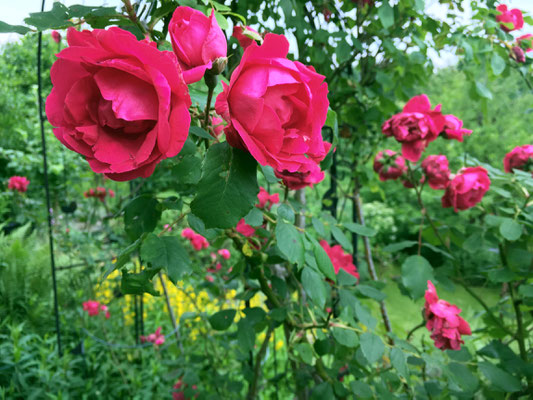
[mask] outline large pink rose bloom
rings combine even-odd
[[[524,24],[523,16],[521,10],[517,9],[508,10],[507,5],[502,4],[497,7],[497,10],[501,13],[496,16],[496,20],[501,23],[500,26],[504,31],[509,32],[514,30],[518,30],[522,28]],[[510,26],[506,26],[505,24],[510,24]]]
[[[449,185],[450,181],[450,175],[449,164],[446,156],[442,155],[430,155],[424,159],[421,165],[428,183],[432,189],[445,189]]]
[[[458,314],[462,311],[458,307],[438,298],[435,288],[431,281],[427,281],[428,288],[425,294],[425,309],[426,327],[431,333],[431,337],[434,341],[436,347],[442,350],[450,349],[453,350],[460,350],[460,345],[464,343],[460,335],[471,335],[471,330],[469,324]]]
[[[269,165],[280,174],[289,176],[310,175],[320,171],[319,163],[325,156],[330,146],[322,140],[321,129],[325,122],[329,103],[327,97],[328,90],[323,76],[316,73],[312,67],[286,59],[290,45],[283,35],[267,34],[263,44],[259,47],[255,42],[245,49],[240,65],[233,72],[229,85],[223,84],[223,91],[216,99],[216,110],[228,123],[225,130],[227,140],[231,146],[246,150],[262,165]]]
[[[203,76],[206,70],[212,68],[212,62],[219,58],[226,57],[227,53],[227,42],[224,34],[217,22],[212,9],[210,17],[199,11],[189,7],[181,6],[176,9],[169,24],[169,32],[174,52],[178,58],[186,82],[191,83],[199,81]]]
[[[376,156],[374,160],[373,167],[374,171],[379,174],[379,179],[382,181],[391,180],[395,180],[405,174],[408,170],[405,159],[392,150],[388,149],[379,152]]]
[[[491,183],[486,170],[482,167],[473,167],[465,168],[458,173],[449,184],[444,195],[441,200],[443,207],[453,207],[455,211],[468,209],[474,206],[480,202],[485,194],[489,189]]]
[[[54,87],[46,102],[46,113],[51,124],[56,127],[53,134],[68,148],[83,155],[95,173],[103,173],[111,179],[121,181],[151,176],[157,163],[166,158],[175,156],[181,149],[187,137],[190,124],[189,108],[191,101],[176,59],[172,53],[159,51],[155,46],[144,41],[139,41],[129,32],[114,27],[107,30],[79,31],[73,28],[68,29],[67,38],[69,47],[61,51],[51,70],[51,79]]]
[[[511,152],[507,153],[503,161],[504,167],[505,172],[510,173],[515,169],[527,170],[531,169],[533,173],[533,145],[524,145],[515,147]]]
[[[335,274],[339,273],[341,269],[346,270],[344,271],[353,276],[359,280],[359,274],[357,268],[354,264],[352,255],[348,253],[344,252],[343,248],[339,245],[330,246],[326,240],[321,240],[320,244],[325,251],[328,255],[331,261],[334,268]]]
[[[427,95],[423,94],[414,97],[405,105],[402,112],[395,115],[385,122],[382,127],[382,132],[387,136],[393,136],[396,140],[402,144],[402,154],[408,161],[417,162],[420,158],[422,153],[430,142],[435,140],[444,128],[445,120],[440,110],[441,106],[439,104],[433,111]]]
[[[17,191],[22,193],[27,191],[28,185],[29,187],[30,182],[26,177],[20,176],[13,176],[9,178],[8,185],[8,189]]]

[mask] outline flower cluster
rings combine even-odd
[[[469,324],[458,314],[462,311],[458,307],[438,298],[435,287],[431,281],[427,281],[428,288],[425,294],[425,309],[426,327],[431,333],[431,337],[434,341],[436,347],[442,350],[450,349],[453,350],[460,350],[460,345],[464,343],[460,335],[471,335],[471,330]]]
[[[533,175],[533,145],[524,145],[515,147],[511,152],[507,153],[503,160],[504,168],[505,172],[509,173],[513,172],[514,169],[518,169],[526,171],[531,171]]]
[[[173,389],[175,389],[172,393],[173,400],[188,400],[191,398],[186,397],[184,391],[187,387],[187,383],[186,385],[182,380],[183,379],[179,379],[177,383],[173,386]],[[197,386],[192,384],[191,388],[195,391],[197,390]],[[197,393],[194,397],[196,398],[198,395]]]
[[[82,303],[83,310],[87,312],[89,316],[94,316],[99,315],[99,314],[101,310],[104,314],[106,319],[110,319],[110,313],[108,308],[106,305],[94,300],[89,300]]]
[[[8,189],[20,192],[22,193],[27,191],[27,188],[30,182],[26,177],[20,176],[13,176],[9,178],[8,185]]]
[[[150,334],[146,336],[141,335],[140,338],[141,343],[149,342],[154,344],[155,347],[162,345],[165,341],[165,337],[161,333],[161,327],[158,327],[155,332]]]
[[[320,244],[325,251],[328,255],[332,263],[334,268],[335,274],[338,274],[341,269],[353,276],[359,280],[359,274],[357,268],[353,262],[353,258],[351,254],[345,252],[341,246],[339,245],[330,246],[326,240],[321,240]]]
[[[209,243],[206,238],[201,235],[196,233],[190,228],[186,228],[181,231],[181,236],[189,240],[191,244],[196,251],[201,251],[199,250],[205,249],[209,247]]]
[[[500,28],[506,32],[509,32],[522,29],[524,25],[524,18],[521,10],[517,9],[508,9],[507,5],[501,4],[496,9],[498,13],[496,16],[496,21],[500,23]],[[516,38],[516,43],[511,48],[510,56],[518,63],[526,63],[526,52],[530,52],[533,51],[533,46],[532,42],[533,34],[525,34]]]
[[[415,186],[410,169],[414,170],[416,166],[409,164],[419,161],[428,143],[436,139],[440,136],[446,139],[452,139],[462,142],[465,135],[470,135],[472,131],[463,128],[463,122],[452,114],[442,115],[440,104],[433,110],[427,95],[419,95],[411,99],[405,106],[402,112],[395,115],[384,123],[382,128],[385,135],[394,137],[402,146],[402,155],[398,155],[395,151],[389,149],[379,152],[374,159],[374,171],[379,174],[380,181],[401,179],[405,187],[411,188]],[[427,182],[432,189],[439,190],[445,190],[442,200],[442,207],[453,207],[455,211],[468,209],[480,202],[490,186],[490,180],[487,171],[481,167],[462,168],[454,177],[450,172],[448,160],[445,155],[429,155],[419,164],[423,174],[421,183]]]
[[[68,47],[59,53],[51,71],[53,89],[46,102],[46,113],[56,136],[66,147],[83,155],[94,172],[101,173],[112,179],[121,181],[150,176],[159,162],[180,152],[188,135],[191,119],[189,109],[191,102],[187,85],[222,72],[227,62],[227,42],[212,9],[209,17],[191,7],[179,6],[174,12],[168,26],[173,51],[160,51],[155,43],[146,39],[139,41],[130,33],[115,26],[106,30],[80,31],[70,27],[67,32]],[[217,138],[223,130],[230,145],[247,151],[262,165],[271,166],[288,187],[295,190],[321,181],[324,177],[319,164],[330,150],[330,144],[323,141],[321,133],[329,105],[325,78],[309,66],[288,59],[289,42],[283,35],[267,34],[261,46],[254,42],[263,38],[250,27],[235,27],[234,34],[244,49],[244,54],[228,85],[223,82],[223,91],[216,99],[216,111],[228,125],[222,126],[222,120],[212,118],[213,134]]]
[[[217,253],[210,253],[211,259],[211,265],[207,269],[208,273],[205,278],[210,282],[214,282],[214,278],[212,274],[217,272],[222,269],[222,262],[220,262],[224,260],[228,261],[231,257],[231,252],[227,249],[223,248],[218,250]],[[230,266],[229,271],[230,273],[232,269]],[[218,257],[222,257],[221,261]]]
[[[111,189],[107,189],[103,187],[98,187],[95,189],[92,188],[84,192],[84,194],[83,194],[85,198],[91,198],[93,197],[98,199],[103,202],[105,201],[106,196],[108,196],[112,198],[115,197],[115,192]]]

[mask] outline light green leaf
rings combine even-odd
[[[402,265],[401,269],[402,277],[402,282],[409,291],[414,300],[423,296],[427,287],[427,281],[429,280],[434,281],[433,269],[429,262],[422,256],[415,255],[407,258]]]
[[[382,4],[378,9],[378,16],[384,28],[387,29],[394,25],[394,10],[390,5],[388,0],[384,0]]]
[[[302,272],[302,276],[301,278],[303,287],[306,293],[313,301],[319,308],[323,308],[325,304],[327,294],[324,280],[320,275],[308,267],[304,267]]]
[[[522,226],[518,223],[510,218],[506,218],[501,224],[499,228],[500,234],[506,239],[510,241],[514,241],[519,239],[522,234]]]
[[[365,357],[369,362],[371,364],[379,360],[382,356],[384,352],[385,348],[384,344],[380,338],[376,335],[369,332],[365,332],[360,336],[361,349]]]

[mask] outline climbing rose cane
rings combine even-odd
[[[262,165],[269,165],[285,177],[295,174],[320,175],[305,184],[315,183],[323,178],[319,163],[325,157],[330,146],[323,141],[321,131],[325,122],[329,103],[327,97],[328,90],[323,76],[316,73],[313,68],[286,58],[289,48],[289,42],[283,35],[267,34],[261,47],[253,43],[245,50],[241,62],[232,74],[229,85],[223,83],[223,92],[218,95],[216,102],[216,111],[229,123],[225,128],[226,139],[230,145],[247,151]]]
[[[215,59],[227,57],[227,42],[224,34],[217,22],[212,8],[210,17],[197,10],[184,6],[176,8],[169,24],[169,32],[173,49],[179,61],[186,82],[191,83],[199,81],[207,70],[212,68]]]
[[[113,26],[107,30],[79,31],[70,27],[66,35],[69,47],[61,51],[51,70],[53,89],[46,102],[46,113],[49,121],[55,127],[54,134],[66,147],[83,155],[94,172],[103,173],[111,179],[121,181],[150,176],[159,162],[166,158],[175,156],[181,149],[187,138],[191,119],[188,111],[191,101],[176,58],[171,52],[159,51],[152,42],[138,41],[133,34]]]
[[[471,330],[469,325],[463,318],[458,315],[461,311],[458,307],[438,298],[435,287],[431,281],[427,281],[428,288],[425,294],[425,309],[426,327],[431,333],[431,339],[433,339],[436,347],[442,350],[450,349],[453,350],[460,350],[460,345],[464,343],[460,335],[471,335]]]
[[[444,195],[441,200],[444,208],[453,207],[456,212],[459,210],[465,210],[474,206],[481,201],[484,195],[490,187],[490,180],[487,171],[482,167],[474,167],[464,168],[455,176],[447,187]]]

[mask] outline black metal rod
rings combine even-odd
[[[37,64],[38,101],[39,111],[39,116],[42,148],[43,166],[44,182],[46,202],[46,209],[48,224],[48,230],[51,268],[53,291],[56,334],[57,338],[58,354],[62,356],[61,336],[58,300],[57,286],[56,271],[54,253],[54,244],[52,224],[52,218],[49,182],[48,177],[47,154],[43,112],[42,86],[41,71],[42,45],[42,32],[38,32]],[[41,11],[44,12],[45,0],[42,0]]]

